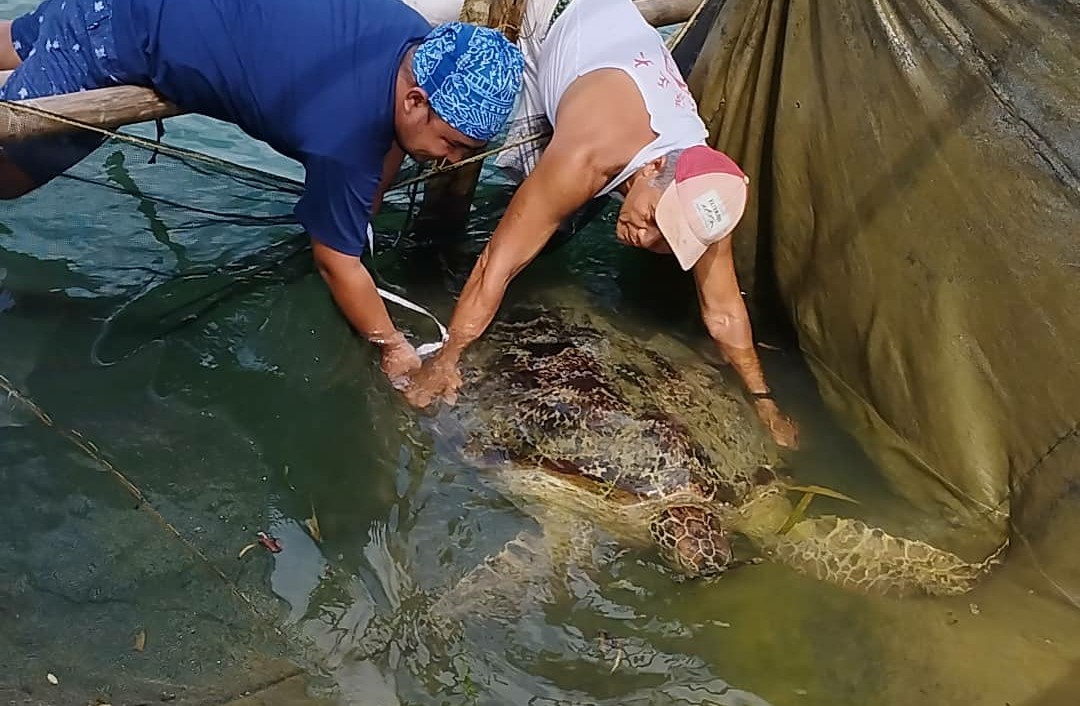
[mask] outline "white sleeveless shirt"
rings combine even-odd
[[[620,174],[610,181],[597,196],[606,194],[618,186],[645,164],[671,151],[705,143],[709,135],[697,112],[697,106],[661,36],[644,19],[631,0],[572,0],[552,25],[542,41],[537,74],[540,101],[549,120],[554,126],[560,100],[572,82],[581,76],[595,70],[609,68],[621,69],[635,81],[650,115],[652,131],[658,136],[633,157]]]

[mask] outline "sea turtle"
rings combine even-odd
[[[369,655],[384,648],[405,625],[422,625],[443,637],[457,632],[464,617],[518,616],[524,602],[547,598],[554,566],[590,563],[594,528],[600,528],[621,546],[656,548],[678,579],[714,578],[736,565],[766,559],[779,562],[810,576],[850,588],[876,593],[950,595],[966,593],[998,560],[1005,544],[984,561],[972,562],[922,541],[896,537],[854,518],[804,516],[808,501],[815,493],[843,496],[816,486],[796,486],[780,472],[780,454],[736,384],[675,338],[657,333],[646,340],[625,333],[585,307],[524,308],[493,324],[463,367],[464,386],[457,404],[433,418],[430,429],[455,443],[509,499],[538,520],[544,534],[524,532],[430,601],[411,602],[409,611],[370,623],[356,654]],[[745,558],[737,555],[735,537],[744,537],[755,550]],[[797,505],[788,496],[803,493]]]
[[[626,334],[599,316],[578,308],[529,308],[493,325],[467,367],[462,397],[453,413],[466,430],[466,455],[496,469],[507,494],[536,515],[553,518],[564,532],[568,519],[592,522],[626,545],[655,546],[668,564],[684,577],[712,577],[743,561],[735,557],[732,536],[744,536],[760,556],[785,564],[803,573],[850,588],[879,593],[949,595],[965,593],[995,564],[1004,546],[984,561],[972,562],[921,541],[897,537],[852,518],[803,516],[812,494],[829,492],[822,488],[797,486],[781,475],[778,451],[738,387],[686,346],[663,334],[644,341]],[[793,506],[791,493],[804,492],[803,501]]]

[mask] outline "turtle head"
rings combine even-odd
[[[667,509],[651,522],[650,531],[666,561],[674,568],[689,578],[716,576],[724,572],[733,561],[733,551],[728,537],[714,515],[699,507],[681,506]]]

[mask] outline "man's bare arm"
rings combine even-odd
[[[396,334],[403,337],[396,329],[378,293],[374,282],[366,268],[358,257],[341,253],[312,238],[313,256],[320,274],[330,289],[335,301],[352,326],[369,340],[379,345],[393,340]],[[371,219],[379,211],[384,193],[398,172],[405,156],[395,140],[384,158],[382,177],[372,200]]]
[[[740,290],[735,272],[731,238],[729,237],[709,247],[693,268],[703,320],[709,333],[751,393],[765,394],[769,391],[754,344],[751,323]],[[793,447],[797,445],[797,430],[792,422],[781,414],[773,399],[755,399],[756,409],[763,422],[767,425],[777,442],[785,446]]]
[[[509,282],[541,251],[561,222],[592,198],[654,137],[645,105],[631,77],[616,69],[601,69],[575,80],[563,95],[554,121],[558,127],[534,170],[521,185],[463,288],[449,326],[450,339],[439,353],[427,362],[411,382],[405,396],[413,405],[425,406],[440,396],[450,401],[460,381],[456,366],[464,349],[485,331],[498,310]]]
[[[368,340],[382,348],[382,369],[393,380],[399,378],[418,367],[421,362],[402,333],[396,329],[369,273],[359,258],[338,252],[312,238],[313,255],[320,274],[329,288],[336,303],[351,325]]]
[[[563,220],[570,216],[597,194],[654,135],[644,102],[632,78],[618,69],[601,69],[575,80],[561,97],[555,121],[558,127],[533,171],[518,189],[491,239],[478,260],[461,294],[450,324],[450,339],[444,349],[444,359],[456,362],[461,352],[487,328],[498,309],[508,284],[543,248]]]
[[[460,295],[448,326],[449,337],[445,345],[411,380],[405,392],[408,402],[422,408],[441,397],[452,403],[460,378],[456,367],[464,350],[486,330],[498,310],[510,281],[537,256],[562,221],[583,205],[601,189],[606,179],[605,170],[592,158],[590,149],[567,147],[553,139],[533,171],[525,180],[512,199],[507,210],[474,267]]]
[[[538,163],[537,167],[516,192],[492,237],[479,258],[460,296],[449,326],[450,338],[446,346],[446,355],[456,360],[462,351],[486,330],[500,305],[510,281],[536,257],[564,219],[571,215],[597,193],[604,185],[604,174],[585,149],[564,149],[552,144]]]
[[[753,393],[764,393],[768,391],[754,346],[750,320],[737,281],[733,260],[731,238],[726,238],[707,249],[694,267],[693,271],[697,286],[702,318],[710,335],[736,370],[749,391]]]

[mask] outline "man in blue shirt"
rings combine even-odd
[[[316,264],[344,315],[361,334],[382,348],[382,369],[394,381],[420,365],[415,351],[392,322],[368,272],[361,263],[369,222],[406,153],[419,161],[445,158],[456,162],[494,137],[504,127],[520,87],[523,63],[519,50],[494,30],[455,22],[435,28],[399,0],[45,0],[35,11],[0,25],[0,69],[16,69],[0,90],[0,99],[19,100],[116,85],[149,86],[184,110],[230,122],[305,166],[305,190],[294,212],[311,237]],[[4,145],[0,158],[0,198],[15,198],[51,180],[99,146],[100,136],[78,134],[38,138]]]

